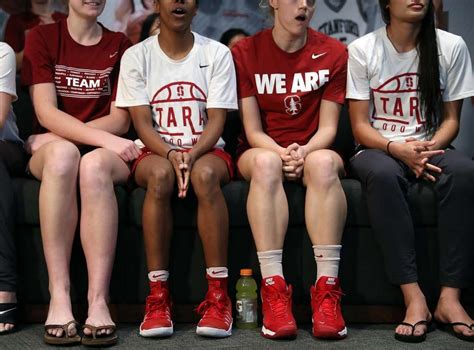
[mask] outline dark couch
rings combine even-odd
[[[385,275],[382,257],[373,237],[360,182],[346,177],[342,182],[348,203],[348,215],[344,233],[340,275],[345,295],[343,300],[349,313],[349,321],[393,321],[401,315],[403,301],[399,289],[389,284]],[[111,303],[124,312],[114,312],[119,321],[138,321],[141,316],[141,309],[148,291],[145,257],[141,229],[141,210],[145,192],[139,188],[129,191],[119,186],[116,191],[120,214],[117,252],[111,284]],[[47,272],[43,254],[39,225],[38,198],[40,183],[33,179],[19,178],[14,181],[17,198],[17,234],[19,269],[19,297],[24,307],[24,319],[38,321],[44,318],[49,297]],[[196,231],[196,200],[191,195],[189,199],[173,201],[175,227],[172,245],[171,276],[172,293],[178,310],[188,310],[199,303],[206,291],[205,268],[201,244]],[[304,220],[304,187],[288,182],[285,186],[290,210],[290,217],[283,258],[284,272],[287,279],[294,287],[294,300],[298,319],[309,322],[309,289],[315,278],[316,270],[311,243],[306,232]],[[426,184],[417,184],[409,190],[409,198],[415,223],[420,281],[429,301],[435,303],[438,292],[438,268],[436,231],[437,211],[434,191]],[[240,268],[251,267],[259,275],[258,263],[246,213],[246,204],[248,184],[242,181],[234,181],[223,188],[229,211],[230,223],[229,254],[230,294],[235,295],[235,283],[238,277]],[[73,303],[81,305],[86,303],[87,282],[85,262],[78,239],[75,240],[71,267]],[[348,158],[353,144],[347,114],[343,114],[335,149]],[[24,102],[20,102],[15,105],[23,138],[29,134],[31,106]],[[235,135],[239,125],[238,118],[233,114],[228,119],[225,135],[231,148],[235,146]],[[474,289],[463,294],[467,304],[474,305]],[[190,320],[184,313],[177,320]],[[135,305],[135,308],[119,308],[127,305]],[[39,310],[34,316],[31,310]]]

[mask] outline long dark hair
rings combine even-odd
[[[421,28],[417,38],[417,49],[419,58],[418,73],[419,77],[418,88],[418,92],[420,100],[420,109],[422,110],[426,120],[426,131],[427,135],[432,135],[438,127],[440,122],[440,117],[439,110],[441,99],[440,77],[437,38],[435,26],[434,6],[432,0],[429,0],[427,12],[421,23]],[[390,12],[388,6],[391,0],[379,0],[382,16],[385,23],[390,24]]]

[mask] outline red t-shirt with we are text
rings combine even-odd
[[[23,51],[25,44],[25,39],[30,30],[39,25],[43,24],[41,17],[29,11],[23,13],[12,15],[8,19],[5,30],[5,40],[13,49],[16,53]],[[53,12],[52,17],[53,21],[56,22],[67,17],[67,15],[60,12]]]
[[[66,20],[62,20],[57,23],[36,27],[30,33],[27,39],[21,75],[23,85],[28,86],[43,83],[54,83],[56,90],[59,109],[84,122],[90,121],[109,114],[111,104],[115,99],[121,58],[125,50],[130,46],[130,42],[124,34],[110,31],[102,27],[103,34],[99,43],[91,46],[84,46],[73,40],[69,33]],[[36,126],[34,132],[46,131]]]
[[[347,51],[345,46],[336,40],[309,28],[307,42],[304,47],[293,53],[285,52],[277,46],[273,39],[271,29],[267,29],[251,37],[239,41],[232,49],[237,75],[238,95],[240,99],[251,96],[255,96],[259,106],[263,130],[282,147],[286,147],[295,142],[304,146],[316,132],[318,128],[319,122],[321,99],[343,104],[345,99],[347,60]],[[239,140],[238,156],[250,147],[243,132]]]

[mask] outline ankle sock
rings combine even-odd
[[[207,268],[206,271],[207,275],[211,277],[212,278],[227,278],[228,276],[228,271],[227,267],[209,267],[211,268]]]
[[[270,250],[261,252],[257,252],[262,278],[264,279],[271,276],[280,276],[284,278],[283,274],[282,265],[282,255],[283,249],[277,250]]]
[[[317,274],[316,283],[321,276],[334,277],[338,277],[338,272],[339,266],[341,245],[313,245],[313,248],[315,259],[317,266]]]
[[[165,282],[168,280],[169,276],[169,271],[167,270],[157,270],[155,271],[151,271],[148,273],[148,277],[149,281],[154,282],[159,282],[157,281]]]

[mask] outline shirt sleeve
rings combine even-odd
[[[143,57],[143,53],[139,51],[137,46],[133,46],[124,53],[121,61],[116,100],[115,102],[117,107],[129,107],[146,105],[150,105],[150,101],[147,92],[145,68],[144,67],[145,63]]]
[[[10,16],[7,22],[5,29],[5,34],[4,36],[5,42],[9,44],[13,50],[17,53],[22,51],[24,47],[24,43],[25,39],[24,37],[25,33],[25,30],[16,16]]]
[[[256,95],[256,90],[255,85],[248,71],[244,62],[245,58],[245,52],[250,52],[245,50],[241,44],[243,41],[239,43],[233,47],[232,52],[236,72],[237,84],[237,88],[238,98],[241,99],[247,97]]]
[[[28,86],[43,83],[54,83],[54,63],[49,51],[47,41],[41,33],[41,25],[31,30],[26,40],[25,49],[22,66],[21,77],[22,85]]]
[[[366,56],[363,50],[351,43],[348,48],[349,52],[347,74],[347,86],[346,97],[347,99],[366,100],[370,100],[370,83],[368,75],[367,62]]]
[[[442,98],[445,102],[463,99],[474,95],[474,80],[471,60],[468,49],[463,39],[460,38],[454,49],[447,74],[447,81]]]
[[[206,108],[220,108],[236,110],[238,108],[237,103],[236,78],[234,65],[230,51],[226,47],[224,54],[217,58],[217,59],[214,63],[210,82]]]
[[[5,93],[12,96],[15,102],[17,100],[16,87],[16,63],[14,51],[6,44],[0,43],[0,92]]]
[[[322,98],[323,99],[327,100],[341,104],[344,104],[346,91],[347,69],[347,62],[348,56],[347,51],[348,50],[344,49],[339,56],[333,68],[333,73],[330,78],[329,83],[325,86]]]
[[[118,85],[121,60],[118,60],[114,68],[114,73],[112,79],[113,79],[112,96],[111,95],[112,101],[116,101],[116,100]],[[129,39],[124,35],[122,35],[122,40],[120,44],[119,53],[118,52],[119,57],[123,57],[123,56],[127,49],[131,47],[131,43]]]

